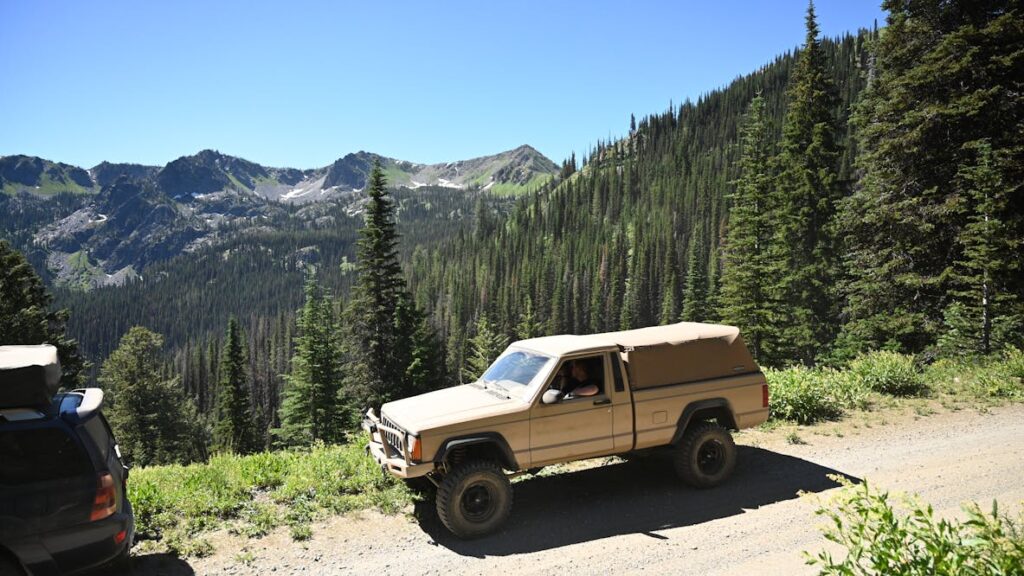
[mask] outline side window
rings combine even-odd
[[[86,421],[84,427],[89,436],[99,450],[102,461],[106,462],[109,458],[110,451],[113,443],[111,436],[100,416],[96,415]]]
[[[15,486],[88,474],[92,471],[92,464],[81,447],[64,429],[53,427],[22,430],[13,430],[0,432],[0,479],[0,485]]]
[[[599,355],[563,361],[558,370],[551,387],[562,392],[567,400],[574,398],[596,396],[605,394],[605,380],[604,355]]]

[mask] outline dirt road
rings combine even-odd
[[[217,553],[206,559],[177,560],[159,556],[135,558],[133,567],[136,574],[517,574],[795,574],[815,572],[803,563],[802,550],[816,551],[824,547],[814,503],[838,485],[826,476],[837,473],[856,481],[865,479],[878,488],[918,493],[942,515],[957,515],[963,501],[977,501],[986,506],[997,498],[1001,509],[1017,511],[1024,502],[1024,405],[1010,405],[983,413],[973,410],[937,413],[922,418],[911,410],[796,431],[804,444],[793,444],[788,430],[738,434],[739,463],[732,481],[714,490],[698,491],[681,486],[665,463],[655,458],[530,479],[516,484],[512,518],[503,533],[467,543],[451,537],[432,513],[432,501],[421,504],[413,515],[387,517],[370,511],[316,525],[312,541],[294,544],[282,529],[258,541],[223,535],[216,540]]]

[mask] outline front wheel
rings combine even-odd
[[[461,538],[475,538],[495,531],[507,518],[510,512],[513,496],[510,482],[498,465],[488,461],[471,461],[455,469],[444,477],[437,490],[436,503],[438,515],[443,523],[452,533]]]
[[[712,422],[702,422],[691,427],[684,435],[674,455],[674,464],[677,473],[682,480],[691,486],[698,488],[709,488],[719,485],[729,477],[735,468],[736,460],[736,447],[730,434],[724,427]]]

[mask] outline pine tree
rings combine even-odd
[[[489,366],[508,345],[508,338],[496,331],[485,314],[481,314],[476,322],[474,336],[468,340],[469,350],[462,373],[463,382],[473,382],[480,378]]]
[[[295,352],[291,361],[291,373],[286,376],[279,415],[281,426],[270,431],[280,446],[307,446],[317,440],[331,442],[341,439],[342,427],[352,417],[339,410],[339,385],[342,378],[343,364],[338,328],[332,303],[320,290],[315,275],[311,273],[307,280],[305,290],[306,300],[298,320],[299,335],[296,339]]]
[[[771,340],[769,312],[771,307],[767,282],[770,277],[769,246],[772,236],[773,217],[769,203],[773,190],[771,127],[765,115],[765,104],[763,96],[759,95],[752,100],[740,137],[739,176],[735,183],[728,220],[728,234],[724,252],[725,263],[721,283],[721,317],[725,323],[739,326],[755,360],[766,362],[765,343]]]
[[[976,326],[978,295],[969,298],[975,311],[969,311],[962,295],[964,273],[975,274],[963,265],[978,258],[964,254],[968,247],[964,232],[978,212],[961,208],[977,185],[965,176],[965,167],[977,166],[977,142],[986,141],[994,161],[988,167],[994,180],[1001,182],[1002,191],[990,197],[1007,199],[1004,237],[1019,240],[1024,236],[1024,214],[1018,199],[1024,175],[1024,92],[1020,88],[1020,71],[1024,65],[1024,19],[1019,2],[992,0],[973,2],[905,2],[886,0],[882,5],[890,14],[874,45],[871,80],[854,113],[858,150],[859,185],[844,207],[842,221],[849,245],[847,304],[839,348],[847,356],[872,348],[890,348],[916,353],[931,347],[942,332],[950,333],[949,317],[962,313],[969,324]],[[1024,280],[1019,273],[1005,283],[1003,295],[1024,296]],[[974,340],[978,329],[972,328],[967,338]]]
[[[704,231],[702,222],[695,226],[687,251],[685,296],[682,314],[682,320],[690,322],[700,322],[705,320],[708,312],[707,308],[708,270],[706,258],[707,253],[704,241]]]
[[[527,339],[537,337],[543,335],[544,331],[544,324],[538,319],[533,307],[532,299],[527,295],[522,309],[520,313],[515,332],[518,339]]]
[[[161,376],[163,337],[144,328],[136,326],[130,329],[100,368],[99,383],[107,394],[104,411],[120,445],[132,464],[141,466],[174,463],[185,463],[205,458],[205,433],[199,424],[200,419],[193,403],[183,392],[176,378],[168,378]]]
[[[819,40],[814,7],[811,2],[807,9],[805,43],[797,58],[787,94],[788,101],[779,160],[781,171],[776,183],[776,268],[773,274],[773,299],[778,305],[771,318],[776,324],[771,330],[778,331],[773,344],[781,358],[812,365],[834,340],[839,313],[839,300],[836,285],[840,277],[839,254],[835,216],[842,192],[838,177],[839,150],[835,114],[836,99],[835,90]]]
[[[52,297],[46,290],[42,281],[22,254],[12,248],[6,240],[0,240],[0,343],[9,345],[52,344],[57,348],[62,371],[62,386],[69,389],[80,384],[86,364],[79,354],[77,341],[66,337],[65,328],[69,313],[66,309],[55,311],[50,310]]]
[[[1022,243],[1020,238],[1014,238],[1005,222],[1008,217],[1007,185],[1003,182],[989,143],[985,140],[970,145],[976,150],[977,160],[960,169],[959,179],[965,192],[961,210],[967,214],[967,222],[956,236],[961,255],[953,264],[952,301],[944,313],[944,329],[939,338],[939,345],[948,355],[973,354],[987,355],[1009,344],[1018,346],[1021,342],[1022,308],[1016,294],[1011,291],[1010,284],[1019,270],[1017,260],[1006,256],[1018,252]]]
[[[351,359],[360,366],[353,367],[354,378],[365,380],[360,384],[364,387],[359,401],[376,407],[401,395],[403,388],[402,379],[408,367],[396,353],[399,348],[399,334],[396,326],[399,301],[406,289],[397,254],[398,237],[394,220],[394,207],[386,188],[386,180],[380,164],[376,162],[369,179],[365,221],[358,243],[358,276],[353,292],[346,323],[349,328]]]
[[[255,451],[259,448],[256,438],[256,433],[249,392],[250,382],[248,371],[248,356],[237,319],[232,316],[229,320],[222,349],[219,369],[220,377],[217,395],[217,419],[213,431],[214,446],[223,451],[247,454]]]

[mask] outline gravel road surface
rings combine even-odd
[[[943,516],[959,516],[961,502],[976,501],[987,507],[996,498],[1002,510],[1018,512],[1024,502],[1024,405],[1009,405],[982,412],[976,410],[944,411],[925,416],[906,410],[809,428],[748,432],[737,435],[739,447],[737,472],[726,485],[710,490],[692,490],[678,483],[666,462],[656,457],[602,465],[594,461],[591,468],[516,482],[512,517],[502,533],[468,543],[451,537],[435,517],[432,501],[421,503],[408,515],[387,516],[368,510],[315,525],[311,541],[294,543],[283,528],[257,541],[221,533],[213,537],[217,552],[208,558],[179,560],[161,554],[133,558],[132,573],[176,576],[194,574],[513,574],[517,576],[559,574],[799,574],[816,572],[804,563],[801,550],[818,551],[826,545],[813,509],[839,485],[828,476],[837,474],[887,490],[917,493]]]

